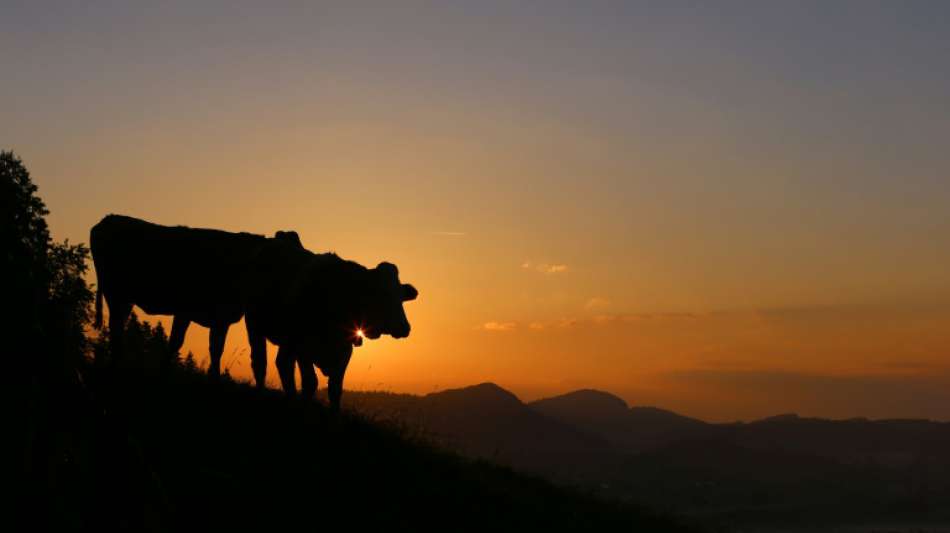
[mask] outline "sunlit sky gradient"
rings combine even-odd
[[[493,380],[527,400],[587,386],[612,391],[635,405],[657,405],[711,420],[733,420],[785,412],[838,417],[950,417],[950,2],[649,3],[547,2],[358,5],[354,2],[303,7],[184,2],[132,8],[126,3],[4,2],[0,15],[0,145],[22,156],[50,209],[54,237],[87,242],[89,228],[109,211],[158,222],[266,233],[295,228],[311,251],[334,251],[367,265],[392,260],[422,295],[406,307],[414,328],[407,340],[383,339],[358,348],[346,380],[349,387],[423,392]],[[236,376],[250,376],[246,336],[241,325],[232,328],[223,362]],[[193,325],[185,347],[206,358],[207,330]]]

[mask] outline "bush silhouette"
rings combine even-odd
[[[161,322],[152,327],[148,322],[140,320],[135,312],[132,312],[126,326],[126,342],[130,352],[135,357],[125,358],[120,362],[123,366],[151,372],[167,369],[172,366],[183,364],[179,361],[177,353],[172,352],[167,334]],[[97,364],[101,364],[108,360],[112,355],[109,345],[108,329],[106,327],[92,343],[92,353]],[[188,353],[191,357],[194,365],[193,354]]]

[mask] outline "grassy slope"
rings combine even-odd
[[[58,529],[124,527],[134,530],[270,530],[280,526],[311,531],[334,523],[391,530],[614,530],[658,532],[691,530],[650,512],[604,502],[495,465],[467,460],[434,448],[400,430],[348,413],[334,418],[319,404],[289,401],[274,391],[258,392],[246,385],[225,381],[213,384],[205,376],[176,369],[160,379],[127,370],[111,376],[86,368],[84,383],[70,399],[53,454],[64,458],[52,467],[42,510]]]

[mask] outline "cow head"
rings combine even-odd
[[[410,325],[403,307],[404,302],[414,300],[419,294],[412,285],[400,283],[397,266],[384,261],[372,269],[367,270],[365,285],[360,288],[362,292],[359,327],[366,338],[375,339],[387,334],[397,338],[407,337],[410,332]]]

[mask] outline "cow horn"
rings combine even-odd
[[[418,291],[412,285],[408,284],[402,284],[403,294],[403,301],[408,301],[415,300],[418,296]]]
[[[394,264],[387,262],[382,262],[377,265],[376,270],[381,272],[385,272],[386,274],[398,279],[398,268]]]

